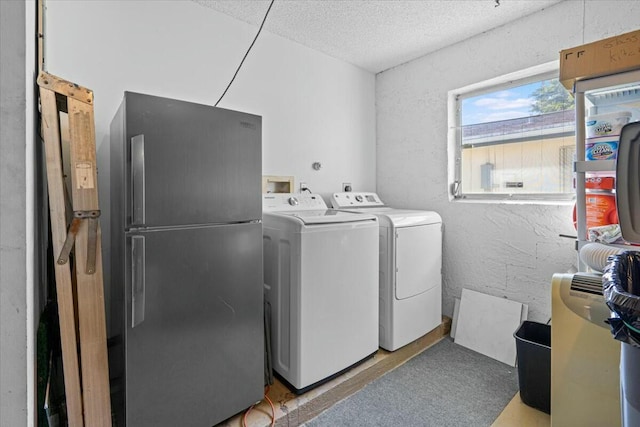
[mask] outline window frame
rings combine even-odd
[[[558,78],[559,70],[559,62],[557,60],[483,81],[454,90],[448,92],[448,119],[449,125],[448,140],[449,150],[451,154],[449,158],[449,199],[457,201],[475,201],[498,202],[504,201],[525,202],[541,202],[545,203],[554,202],[561,204],[575,200],[575,189],[568,193],[509,193],[505,192],[497,193],[462,193],[462,141],[461,108],[462,100],[477,96],[548,79]],[[575,135],[572,142],[575,146]],[[575,124],[572,132],[575,134]]]

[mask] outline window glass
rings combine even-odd
[[[575,118],[573,98],[552,74],[530,76],[519,80],[490,85],[456,96],[457,130],[457,151],[455,197],[567,199],[573,197],[573,179],[572,168],[575,149]]]

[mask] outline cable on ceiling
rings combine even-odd
[[[270,4],[266,12],[258,31],[256,35],[241,61],[234,74],[232,78],[224,91],[218,100],[214,105],[216,108],[220,102],[223,98],[229,89],[236,77],[244,62],[255,43],[262,30],[268,15],[275,0],[271,0]]]

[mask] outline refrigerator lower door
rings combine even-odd
[[[125,385],[126,425],[133,426],[211,426],[245,409],[262,398],[264,382],[264,356],[262,266],[262,228],[260,223],[240,224],[129,233],[127,237],[127,259],[125,334]]]

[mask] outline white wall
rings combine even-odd
[[[45,61],[48,72],[94,90],[100,199],[104,247],[109,248],[109,139],[109,126],[125,90],[146,93],[213,105],[223,92],[255,35],[257,28],[189,1],[72,1],[46,0],[45,29]],[[230,89],[218,106],[261,115],[263,119],[263,175],[294,175],[297,183],[304,180],[313,192],[322,194],[327,201],[332,192],[341,191],[341,182],[351,182],[356,189],[375,191],[375,75],[268,32],[268,21]],[[109,253],[104,250],[105,282],[108,278]],[[314,171],[311,166],[316,160],[323,164],[321,171]],[[278,14],[278,1],[269,14]]]
[[[96,130],[99,155],[104,160],[108,154],[108,127],[125,90],[136,91],[212,105],[218,100],[255,35],[257,28],[189,1],[70,1],[48,0],[46,16],[46,71],[92,89],[95,95]],[[344,180],[351,180],[357,187],[371,189],[375,186],[375,133],[374,76],[368,72],[269,33],[268,23],[220,106],[263,116],[263,174],[294,175],[297,181],[305,180],[314,192],[329,194],[338,190]],[[321,161],[324,168],[317,173],[310,168],[314,161]],[[278,14],[278,5],[276,1],[270,13]]]
[[[108,136],[108,127],[125,90],[142,92],[212,105],[218,100],[255,35],[257,28],[189,1],[91,1],[87,2],[48,0],[46,16],[46,71],[92,89],[95,95],[96,127],[99,155],[104,158],[108,150],[103,146]],[[374,76],[368,72],[269,33],[268,22],[229,91],[219,106],[248,112],[263,116],[263,174],[291,175],[308,183],[314,192],[329,194],[337,190],[345,179],[360,188],[372,189],[375,185],[375,133]],[[314,161],[321,161],[324,168],[317,173],[310,168]],[[271,11],[271,15],[279,13],[277,1]]]
[[[341,182],[350,181],[356,190],[376,190],[391,205],[437,210],[444,218],[444,313],[451,315],[454,297],[459,297],[463,286],[530,304],[530,318],[545,322],[550,314],[550,277],[555,272],[565,272],[574,265],[576,256],[571,239],[559,238],[558,234],[574,234],[570,205],[453,203],[448,199],[447,91],[556,59],[560,50],[636,29],[640,3],[633,1],[565,1],[541,12],[374,76],[364,71],[269,33],[264,31],[221,106],[263,115],[263,174],[292,175],[323,195],[339,190]],[[46,18],[46,70],[94,90],[96,101],[96,129],[105,245],[108,241],[108,126],[125,89],[212,104],[218,99],[255,34],[256,28],[188,1],[141,2],[48,0]],[[313,161],[320,161],[324,168],[317,173],[310,168]],[[270,13],[277,13],[277,1]]]
[[[529,304],[529,319],[545,322],[550,316],[550,280],[553,272],[566,272],[577,261],[573,240],[559,237],[559,233],[576,235],[571,220],[573,204],[495,204],[449,201],[448,192],[449,155],[447,151],[447,92],[452,90],[505,74],[558,59],[560,50],[638,29],[639,1],[579,1],[567,0],[540,12],[376,75],[377,135],[377,189],[382,199],[394,205],[434,210],[441,214],[445,225],[443,278],[444,282],[443,313],[452,316],[454,297],[460,297],[463,287]]]
[[[35,2],[4,2],[0,3],[0,144],[0,379],[0,426],[34,425],[35,417],[35,333],[39,316],[33,312],[38,303],[34,294],[34,226],[36,221],[34,211],[34,126],[35,106],[33,85],[35,76]]]

